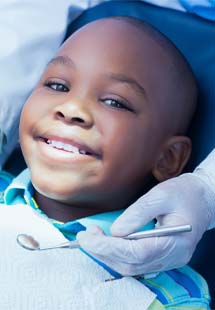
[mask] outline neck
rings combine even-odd
[[[105,206],[102,207],[100,203],[98,206],[94,204],[93,205],[87,205],[85,202],[82,206],[82,204],[68,204],[54,200],[44,196],[38,192],[36,190],[34,194],[34,199],[35,199],[39,207],[48,217],[59,221],[66,222],[71,221],[85,217],[97,214],[124,208],[120,203],[117,207],[114,204],[112,208]]]
[[[83,201],[77,201],[73,196],[73,201],[69,202],[63,202],[49,198],[41,194],[35,190],[34,197],[41,210],[50,218],[60,221],[66,222],[71,221],[93,215],[112,211],[124,209],[130,205],[143,194],[143,190],[135,195],[135,196],[127,191],[127,195],[123,195],[120,193],[113,193],[109,194],[103,193],[101,194],[97,193],[96,197],[87,197],[83,198],[84,194],[82,197]],[[148,187],[146,186],[145,190],[148,190]]]

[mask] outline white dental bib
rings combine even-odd
[[[61,249],[45,251],[31,251],[21,248],[16,241],[17,234],[24,233],[31,235],[40,242],[41,247],[51,245],[67,241],[63,235],[50,223],[39,215],[29,207],[24,205],[20,205],[6,206],[2,205],[0,209],[0,244],[1,248],[0,267],[0,309],[9,310],[78,310],[93,310],[97,309],[106,310],[130,309],[141,310],[147,309],[156,296],[151,291],[138,281],[131,277],[125,277],[119,280],[109,281],[104,281],[112,278],[110,274],[78,249]]]

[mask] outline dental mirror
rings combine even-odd
[[[126,239],[135,240],[143,238],[155,237],[164,236],[170,235],[178,233],[190,232],[192,230],[192,226],[187,224],[188,225],[172,226],[171,226],[142,231],[135,233],[133,233],[123,238]],[[28,250],[34,251],[37,250],[41,251],[44,250],[48,250],[60,248],[69,248],[71,249],[80,248],[80,246],[77,240],[72,241],[68,241],[64,243],[60,243],[60,244],[48,247],[41,248],[39,242],[32,237],[32,236],[25,234],[19,234],[16,239],[18,244],[22,247]]]

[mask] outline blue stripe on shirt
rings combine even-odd
[[[199,288],[195,283],[188,275],[183,273],[180,271],[175,269],[175,270],[166,271],[166,272],[176,283],[180,285],[189,293],[190,297],[201,298],[201,293]]]
[[[148,287],[151,291],[157,295],[157,299],[164,305],[169,303],[169,301],[162,292],[162,291],[157,288],[150,283],[149,282],[148,280],[143,280],[145,281],[140,281],[144,283],[144,285]]]

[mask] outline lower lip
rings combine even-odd
[[[88,161],[94,159],[95,159],[95,157],[87,155],[80,154],[78,153],[74,153],[60,149],[55,148],[48,144],[43,141],[38,141],[38,148],[43,157],[43,158],[47,159],[51,161],[51,163],[56,162],[60,163],[64,163],[69,162],[67,163],[75,162],[79,162]]]

